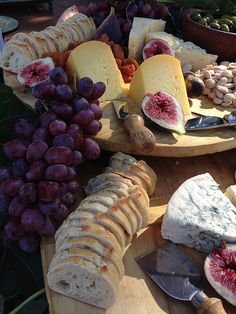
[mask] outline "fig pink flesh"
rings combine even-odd
[[[37,61],[39,62],[35,62],[32,66],[29,65],[23,68],[20,72],[21,76],[24,77],[25,83],[23,84],[27,87],[31,87],[32,85],[32,83],[38,83],[44,81],[48,79],[48,74],[50,70],[50,68],[48,64],[43,64],[42,61]]]
[[[171,124],[176,124],[179,122],[174,118],[178,116],[178,114],[176,110],[176,106],[173,106],[173,99],[168,94],[160,92],[158,92],[155,94],[148,93],[147,96],[149,97],[149,101],[146,103],[145,107],[145,111],[149,117],[151,117],[158,120],[164,120],[166,123]]]
[[[143,54],[145,57],[145,59],[147,59],[155,55],[162,54],[174,55],[174,54],[171,48],[165,41],[158,39],[154,40],[152,40],[146,44],[145,48],[144,46]]]

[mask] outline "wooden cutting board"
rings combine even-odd
[[[160,314],[164,313],[173,314],[193,314],[194,312],[192,305],[186,302],[177,301],[169,297],[158,288],[144,273],[136,263],[135,258],[150,251],[164,244],[167,241],[161,238],[160,231],[162,217],[165,211],[167,202],[175,190],[187,179],[201,173],[209,172],[219,184],[223,191],[230,185],[235,183],[234,178],[234,171],[236,167],[236,150],[229,152],[219,153],[214,155],[188,158],[162,158],[158,157],[154,158],[149,157],[145,158],[148,163],[156,172],[158,176],[158,183],[155,191],[151,199],[150,218],[150,222],[151,226],[141,231],[128,247],[124,256],[125,271],[125,275],[120,284],[120,291],[116,303],[106,311],[63,296],[53,292],[47,287],[46,275],[50,262],[54,253],[54,243],[53,239],[47,239],[43,241],[41,249],[46,291],[50,310],[50,314],[129,314]],[[104,154],[106,155],[95,162],[87,164],[85,168],[79,169],[81,184],[83,186],[87,183],[88,179],[103,171],[108,162],[109,154]],[[200,271],[203,275],[203,263],[205,258],[205,254],[190,248],[179,246],[183,251]],[[211,297],[219,297],[203,276],[204,282],[204,291]],[[223,300],[225,309],[228,314],[236,314],[236,308]]]
[[[232,128],[207,131],[189,132],[187,134],[179,136],[173,133],[168,133],[152,128],[152,130],[155,134],[157,143],[153,151],[147,155],[154,156],[166,156],[179,157],[196,156],[228,150],[236,147],[236,131]],[[143,152],[135,150],[130,142],[129,137],[124,130],[122,121],[119,120],[116,115],[111,102],[104,102],[101,106],[103,109],[103,117],[101,120],[103,127],[101,131],[96,135],[95,139],[103,149],[114,152],[120,151],[137,155],[143,155]],[[198,99],[191,99],[190,102],[192,112],[202,114],[222,117],[231,111],[219,106],[215,107],[210,100],[203,96]],[[26,90],[20,86],[16,79],[16,75],[14,73],[4,72],[4,79],[6,84],[12,87],[16,95],[34,108],[35,98],[31,95],[30,90]]]

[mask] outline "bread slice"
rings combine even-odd
[[[48,51],[49,52],[55,52],[59,51],[57,49],[57,47],[52,37],[51,37],[49,32],[45,31],[41,31],[40,33],[42,37],[43,36],[44,37],[47,45]]]
[[[130,185],[126,183],[121,181],[116,181],[108,180],[96,186],[95,184],[92,189],[90,186],[86,187],[85,192],[86,190],[86,194],[92,194],[96,193],[100,191],[110,191],[115,193],[119,198],[128,196],[128,192],[127,192],[130,186]]]
[[[148,189],[147,183],[140,177],[138,175],[127,169],[125,169],[122,167],[111,170],[113,173],[118,174],[123,177],[129,179],[130,179],[133,184],[134,185],[138,185],[142,187],[146,190]]]
[[[103,226],[104,227],[114,234],[121,246],[123,250],[124,249],[127,243],[127,238],[122,227],[112,219],[106,214],[100,213],[96,213],[89,211],[79,210],[77,210],[70,214],[68,221],[67,219],[67,223],[71,220],[77,220],[84,219],[91,220],[91,221]]]
[[[119,277],[114,266],[110,262],[109,266],[101,268],[91,262],[80,257],[70,257],[58,263],[54,267],[49,269],[47,276],[48,286],[53,290],[64,295],[71,297],[83,302],[102,308],[107,308],[114,303],[118,292]]]
[[[92,221],[88,221],[86,222],[82,222],[81,221],[80,226],[74,227],[63,227],[63,223],[62,225],[57,231],[55,235],[55,246],[57,251],[60,246],[61,246],[63,242],[73,238],[86,236],[87,237],[91,237],[96,239],[106,246],[113,249],[118,252],[118,254],[122,255],[123,250],[115,237],[112,233],[102,226],[95,223],[90,222]]]
[[[138,223],[137,218],[135,214],[131,209],[129,206],[129,195],[128,197],[120,199],[113,208],[115,208],[114,207],[119,209],[125,214],[129,221],[131,225],[132,231],[132,235],[133,235],[137,232],[138,228]]]
[[[135,196],[134,194],[132,198],[130,195],[126,198],[126,202],[125,202],[124,206],[127,206],[127,209],[135,215],[137,222],[137,231],[138,231],[142,228],[143,224],[143,220],[142,215],[141,215],[139,210],[136,208],[136,204],[133,201],[133,197],[136,197],[136,193]]]
[[[91,201],[95,202],[98,201],[102,204],[109,207],[114,205],[118,200],[119,198],[117,194],[113,193],[110,191],[104,190],[102,190],[95,193],[91,194],[90,194],[84,199],[87,201]],[[81,205],[83,202],[82,200]]]
[[[127,239],[126,244],[130,242],[133,236],[133,232],[130,220],[128,218],[124,212],[119,208],[116,206],[109,207],[95,201],[96,202],[91,202],[87,201],[89,202],[84,202],[76,209],[79,210],[90,211],[96,213],[105,214],[109,217],[115,222],[119,224],[122,228]]]
[[[133,202],[134,203],[137,210],[139,210],[140,213],[142,217],[142,228],[146,227],[148,225],[149,221],[149,209],[150,205],[149,204],[150,201],[146,191],[141,187],[139,186],[134,186],[134,187],[130,189],[130,197]]]
[[[80,30],[82,31],[85,40],[90,40],[94,34],[93,29],[92,31],[91,23],[87,16],[86,16],[82,14],[77,14],[73,16],[72,16],[69,21],[70,24],[75,26]]]
[[[79,238],[75,238],[69,241],[63,243],[62,245],[57,252],[62,252],[65,250],[71,249],[80,248],[88,249],[97,254],[101,256],[106,258],[113,263],[117,270],[121,279],[124,275],[124,266],[122,260],[122,256],[120,255],[115,251],[106,247],[97,240],[93,238],[85,237],[81,237]],[[69,251],[73,253],[75,252],[73,251]]]
[[[35,51],[38,51],[38,53],[40,56],[40,58],[43,54],[48,52],[49,51],[47,43],[45,37],[40,33],[42,32],[31,32],[30,35],[32,39],[32,41]]]

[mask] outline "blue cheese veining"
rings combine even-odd
[[[221,191],[216,183],[209,173],[206,173],[189,179],[182,184],[176,191],[170,199],[163,221],[161,231],[163,238],[168,239],[176,243],[181,243],[205,252],[209,252],[213,249],[219,246],[222,240],[230,242],[236,242],[236,208],[230,201]]]

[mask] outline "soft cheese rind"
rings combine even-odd
[[[206,173],[189,179],[182,184],[173,195],[170,200],[163,220],[161,231],[163,238],[168,239],[176,243],[184,244],[190,247],[193,247],[201,251],[208,252],[220,246],[222,240],[232,242],[236,241],[236,209],[226,196],[221,191],[216,183],[209,173]]]

